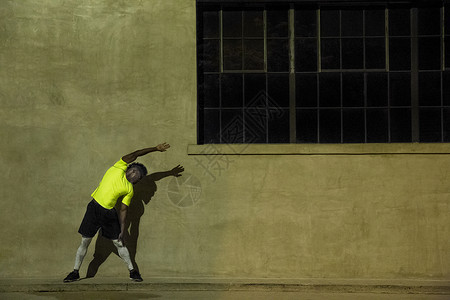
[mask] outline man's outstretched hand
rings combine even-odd
[[[184,171],[184,167],[179,165],[175,167],[171,170],[172,175],[176,177],[179,177],[183,175],[179,174]]]
[[[167,150],[169,147],[170,149],[170,145],[164,142],[164,143],[157,145],[156,148],[158,151],[163,152]]]

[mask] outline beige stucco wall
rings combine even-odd
[[[14,276],[21,277],[63,276],[71,270],[79,238],[77,230],[92,192],[108,167],[127,152],[168,141],[173,147],[166,153],[154,153],[140,159],[153,172],[167,170],[179,164],[185,165],[186,174],[178,179],[165,178],[141,188],[135,203],[152,199],[141,211],[136,260],[145,279],[149,276],[287,278],[421,278],[450,279],[450,155],[446,145],[427,145],[426,151],[394,150],[401,145],[391,145],[388,151],[372,152],[345,153],[349,146],[319,145],[319,153],[310,153],[304,149],[286,152],[286,146],[278,146],[267,153],[258,148],[247,148],[247,155],[205,156],[187,146],[196,143],[196,97],[195,0],[108,1],[49,0],[4,1],[0,2],[0,144],[1,182],[0,277]],[[114,254],[100,267],[99,276],[126,276],[126,268]],[[81,270],[84,274],[94,252],[94,240]]]

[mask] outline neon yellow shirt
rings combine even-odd
[[[112,209],[116,204],[118,198],[123,196],[122,203],[129,206],[134,193],[133,189],[133,185],[128,181],[126,177],[127,163],[121,159],[113,165],[113,167],[109,168],[103,177],[97,189],[93,192],[91,196],[103,207],[107,209]]]

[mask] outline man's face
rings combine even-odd
[[[133,184],[135,184],[141,180],[143,176],[139,169],[137,167],[133,167],[126,170],[126,177],[129,182]]]

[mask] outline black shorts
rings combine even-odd
[[[90,238],[94,237],[97,232],[101,227],[102,231],[102,235],[106,238],[114,240],[118,238],[121,231],[120,228],[120,224],[117,212],[114,208],[112,209],[107,209],[103,207],[94,200],[93,200],[87,205],[87,209],[79,229],[78,231],[82,236]]]

